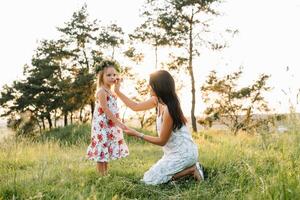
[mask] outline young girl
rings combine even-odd
[[[97,89],[96,94],[95,109],[93,115],[91,131],[91,144],[88,146],[87,153],[88,158],[97,162],[97,171],[102,175],[107,175],[108,167],[108,161],[121,158],[128,156],[129,154],[128,148],[123,138],[122,130],[127,129],[127,127],[123,124],[120,121],[117,104],[117,97],[112,93],[111,88],[115,83],[117,78],[117,72],[118,66],[116,62],[110,61],[104,61],[96,68],[97,78]]]
[[[136,111],[151,109],[156,107],[158,111],[157,122],[157,129],[158,135],[157,137],[143,134],[132,129],[123,130],[129,135],[138,137],[149,143],[163,147],[164,156],[144,174],[143,181],[145,183],[154,185],[169,182],[167,181],[178,179],[184,176],[191,175],[198,181],[203,180],[204,178],[203,170],[198,161],[198,149],[192,138],[192,137],[186,125],[186,120],[183,114],[175,89],[175,82],[171,75],[166,70],[160,70],[151,74],[149,83],[150,93],[152,97],[146,101],[138,103],[134,102],[119,90],[119,81],[116,83],[115,92],[126,105],[133,110]]]

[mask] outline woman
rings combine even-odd
[[[146,141],[156,145],[162,146],[164,154],[162,158],[145,173],[142,181],[147,184],[155,185],[178,179],[184,176],[191,175],[198,181],[203,180],[203,171],[198,162],[198,150],[196,145],[193,141],[190,133],[186,125],[186,120],[183,114],[175,89],[175,82],[171,75],[166,70],[160,70],[151,74],[150,77],[149,85],[151,97],[149,100],[143,102],[137,103],[130,99],[120,91],[120,87],[119,80],[115,87],[115,92],[124,103],[130,108],[135,111],[148,110],[156,107],[158,112],[157,119],[157,127],[158,137],[143,134],[132,129],[123,130],[129,135],[138,137]]]

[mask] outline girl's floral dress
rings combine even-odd
[[[112,120],[108,119],[102,108],[101,108],[99,100],[96,100],[95,105],[95,109],[93,115],[92,125],[91,130],[91,143],[87,149],[87,157],[91,160],[98,162],[108,162],[109,160],[113,160],[125,157],[129,155],[129,151],[127,146],[124,140],[123,135],[122,129],[115,125]],[[108,107],[113,114],[119,119],[119,111],[117,105],[117,98],[111,94],[107,94],[107,103]]]

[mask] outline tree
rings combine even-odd
[[[43,40],[40,45],[36,51],[36,55],[32,59],[33,70],[29,71],[30,73],[26,76],[30,77],[30,80],[34,80],[38,77],[41,77],[36,81],[40,81],[40,86],[42,86],[54,92],[45,94],[44,92],[40,93],[36,96],[40,98],[41,102],[45,102],[47,108],[48,106],[49,113],[47,116],[48,122],[52,125],[50,113],[54,113],[54,122],[56,127],[57,111],[61,110],[63,115],[66,117],[67,113],[76,110],[79,103],[70,101],[73,95],[74,97],[74,92],[70,89],[71,79],[67,66],[70,58],[74,56],[74,53],[68,49],[69,43],[63,40],[56,40],[58,41],[50,40]]]
[[[78,11],[73,13],[72,19],[69,22],[65,23],[65,26],[57,29],[63,34],[63,40],[69,43],[70,51],[74,54],[69,66],[69,70],[72,75],[72,80],[71,87],[76,96],[73,96],[73,101],[77,101],[76,105],[81,105],[80,112],[81,113],[85,105],[89,104],[91,108],[91,115],[93,115],[94,109],[94,92],[96,88],[94,68],[98,64],[103,60],[103,49],[107,49],[109,47],[113,48],[112,58],[114,56],[115,48],[123,43],[121,36],[123,33],[121,28],[114,24],[107,27],[102,27],[101,31],[97,19],[90,22],[86,4]]]
[[[164,34],[162,31],[156,18],[151,14],[153,10],[150,11],[146,9],[156,9],[154,8],[145,6],[144,11],[143,11],[141,16],[145,19],[143,23],[133,31],[135,32],[129,35],[130,40],[134,41],[135,40],[148,43],[153,46],[154,46],[155,56],[155,69],[159,68],[158,67],[158,47],[161,46],[169,45],[171,43],[170,42],[167,37],[166,38]]]
[[[95,89],[93,68],[96,63],[94,62],[100,59],[94,59],[95,57],[102,56],[102,54],[96,47],[97,36],[99,28],[96,20],[90,22],[88,18],[87,7],[85,4],[79,11],[73,13],[72,19],[66,23],[64,27],[58,29],[62,34],[62,40],[66,41],[69,45],[70,51],[73,52],[73,55],[68,68],[73,77],[72,78],[72,83],[71,87],[73,92],[83,95],[79,98],[73,98],[73,103],[79,105],[83,105],[90,104],[92,114],[94,110],[94,91]],[[74,101],[80,101],[76,103]]]
[[[37,115],[32,115],[31,110],[35,110],[31,103],[33,95],[27,95],[27,93],[31,91],[26,87],[25,81],[14,81],[12,86],[4,85],[2,92],[1,90],[0,104],[2,111],[1,117],[8,117],[7,123],[9,127],[15,130],[17,134],[21,134],[25,135],[32,131],[36,125],[39,125]]]
[[[269,75],[262,74],[253,84],[246,87],[238,88],[237,83],[243,71],[239,70],[222,78],[218,78],[216,72],[212,71],[204,84],[201,88],[203,99],[207,106],[204,112],[207,116],[201,122],[211,125],[212,122],[219,120],[223,124],[230,128],[230,129],[235,135],[240,130],[244,130],[250,132],[257,128],[264,123],[264,119],[255,116],[255,113],[265,114],[270,111],[268,105],[263,96],[264,92],[270,91],[271,88],[266,85]]]
[[[196,48],[197,44],[210,46],[213,49],[221,49],[225,47],[225,45],[210,41],[204,39],[204,35],[209,32],[208,28],[209,17],[219,15],[213,8],[215,3],[221,2],[218,0],[147,0],[147,4],[149,5],[149,11],[148,15],[155,19],[155,26],[160,27],[161,32],[168,42],[171,45],[184,50],[188,56],[179,56],[176,60],[185,66],[190,77],[191,83],[192,102],[191,105],[191,116],[193,131],[197,132],[195,113],[195,106],[196,102],[195,91],[195,80],[193,68],[193,59],[195,55],[200,55]],[[182,67],[182,65],[175,65],[176,68]]]
[[[137,64],[138,64],[143,61],[144,57],[144,55],[142,53],[138,52],[137,53],[135,48],[131,46],[132,47],[130,47],[125,51],[123,52],[125,56],[129,58],[129,59]]]
[[[58,109],[64,110],[65,105],[71,106],[70,105],[66,98],[68,90],[66,88],[67,84],[65,76],[66,72],[64,70],[65,61],[73,54],[66,49],[66,44],[60,40],[54,41],[43,40],[38,47],[34,56],[33,56],[31,65],[26,65],[23,72],[25,79],[20,81],[15,81],[11,88],[7,87],[2,96],[2,103],[4,106],[11,105],[9,108],[10,111],[5,113],[5,115],[10,115],[12,120],[15,118],[18,119],[23,119],[19,117],[23,113],[30,113],[29,121],[26,124],[28,130],[30,130],[28,125],[36,123],[41,127],[40,123],[42,124],[42,128],[45,129],[45,118],[48,122],[50,130],[53,125],[52,118],[53,120],[53,114],[56,121],[56,115]],[[56,127],[56,122],[54,124]]]
[[[17,93],[16,89],[12,86],[11,87],[6,84],[5,84],[2,89],[0,95],[0,105],[2,109],[1,113],[2,111],[1,117],[10,115],[14,110],[13,109],[16,105],[15,97]],[[13,84],[16,84],[16,82],[15,80]]]
[[[123,32],[121,27],[120,27],[115,24],[111,24],[111,25],[106,27],[102,27],[102,28],[97,39],[97,45],[101,46],[102,48],[106,48],[106,49],[110,47],[112,48],[112,53],[111,58],[114,59],[115,49],[116,47],[120,47],[120,45],[124,44],[124,40],[123,38],[124,32]]]
[[[90,22],[88,18],[87,7],[85,4],[79,11],[73,13],[72,19],[62,27],[57,29],[63,34],[59,40],[43,40],[38,47],[30,65],[24,66],[24,75],[25,79],[20,81],[15,81],[12,87],[5,86],[3,92],[1,90],[0,105],[4,107],[2,116],[11,116],[11,123],[13,120],[18,127],[21,123],[19,115],[25,112],[30,113],[30,119],[35,121],[38,125],[42,124],[42,128],[45,129],[45,120],[47,120],[50,128],[52,128],[54,119],[54,126],[56,126],[56,121],[60,114],[64,116],[65,125],[68,125],[68,115],[71,115],[71,124],[73,119],[73,113],[79,111],[79,117],[80,121],[84,121],[82,114],[86,105],[90,104],[92,115],[94,110],[94,92],[96,88],[95,79],[95,66],[103,60],[103,54],[102,49],[112,47],[114,55],[115,49],[124,43],[121,37],[123,33],[121,28],[114,24],[100,30],[97,20]],[[26,130],[30,130],[28,122]]]

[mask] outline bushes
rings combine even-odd
[[[67,146],[71,145],[88,144],[90,141],[91,129],[89,124],[85,124],[79,125],[73,124],[75,125],[69,125],[65,127],[61,127],[50,130],[45,132],[40,135],[35,137],[33,141],[41,142],[56,141],[60,143],[61,145],[65,145]]]

